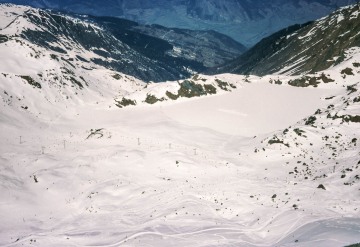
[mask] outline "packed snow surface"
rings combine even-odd
[[[172,105],[162,107],[163,112],[171,118],[185,125],[198,126],[204,127],[224,133],[232,135],[251,136],[262,134],[287,127],[302,118],[312,114],[315,110],[324,106],[326,102],[321,100],[322,96],[328,95],[332,90],[326,89],[322,89],[318,90],[289,87],[277,87],[271,84],[259,83],[252,83],[244,86],[241,90],[237,90],[230,94],[207,97],[195,101],[193,100]],[[256,97],[253,96],[256,91]]]

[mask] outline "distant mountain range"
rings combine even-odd
[[[247,51],[245,47],[227,36],[213,31],[197,31],[185,29],[169,28],[158,25],[145,25],[124,19],[112,17],[104,17],[74,14],[66,14],[62,12],[18,7],[11,4],[2,4],[2,10],[6,16],[7,9],[20,9],[20,13],[8,13],[10,20],[4,19],[0,27],[1,31],[0,43],[21,37],[31,43],[49,51],[53,59],[59,58],[71,64],[82,61],[84,67],[90,69],[96,65],[119,72],[130,75],[147,82],[152,81],[157,82],[184,79],[196,73],[207,72],[211,74],[228,73],[263,75],[277,73],[290,75],[312,73],[326,69],[341,62],[344,58],[348,49],[355,46],[360,46],[360,14],[360,4],[343,7],[329,15],[314,22],[291,26],[267,37]]]
[[[10,4],[0,4],[4,16],[10,8],[19,9],[20,13],[9,13],[9,20],[3,19],[0,27],[3,41],[14,39],[19,36],[31,43],[52,52],[54,58],[58,57],[71,63],[78,61],[89,63],[86,67],[91,68],[94,64],[123,73],[134,76],[145,81],[155,81],[155,82],[185,78],[196,72],[202,72],[207,68],[219,65],[240,55],[246,49],[241,44],[222,34],[211,31],[194,31],[182,29],[171,29],[156,25],[149,26],[118,18],[72,15],[44,10],[29,8],[22,9]]]
[[[301,74],[312,73],[326,69],[343,61],[346,56],[346,50],[352,47],[360,46],[360,3],[348,7],[344,7],[326,17],[320,19],[315,22],[292,26],[282,30],[264,39],[238,58],[231,62],[223,65],[212,71],[213,74],[224,73],[265,75],[275,73],[292,75]]]
[[[249,47],[253,45],[265,37],[281,29],[294,24],[301,24],[324,16],[342,6],[357,2],[354,0],[276,0],[272,1],[254,0],[161,0],[154,1],[142,0],[103,0],[103,1],[91,0],[0,0],[0,2],[11,2],[17,4],[23,4],[41,8],[48,8],[62,10],[99,16],[115,16],[124,18],[147,24],[159,24],[169,27],[182,28],[196,30],[215,30],[231,37],[243,44]]]

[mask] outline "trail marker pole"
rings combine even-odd
[[[138,145],[140,145],[140,138],[137,138],[138,142]]]

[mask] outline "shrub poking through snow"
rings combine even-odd
[[[126,99],[124,96],[121,101],[114,100],[116,101],[116,106],[119,106],[117,107],[122,108],[126,106],[132,105],[136,105],[136,101],[130,99]]]
[[[213,85],[209,84],[205,84],[204,87],[205,91],[209,94],[216,94],[217,90],[216,89]]]
[[[119,74],[116,74],[112,75],[113,78],[117,80],[123,79],[121,78],[123,77]]]
[[[166,99],[164,98],[160,98],[160,99],[153,95],[149,94],[147,94],[147,96],[144,102],[148,103],[149,104],[154,104],[159,101],[163,101]]]
[[[289,144],[283,142],[285,141],[281,140],[276,136],[275,136],[270,140],[267,142],[271,145],[276,144],[281,144],[287,146],[285,147],[289,147]]]
[[[32,77],[28,76],[18,76],[28,82],[28,84],[32,85],[34,87],[35,89],[35,87],[40,89],[42,88],[41,84],[35,81]]]
[[[230,87],[234,89],[236,88],[236,86],[230,83],[223,81],[219,79],[215,79],[216,82],[221,89],[225,91],[232,91],[227,87]]]
[[[175,100],[179,98],[179,95],[176,95],[168,91],[166,92],[166,96],[172,100]]]
[[[327,83],[334,82],[334,80],[329,77],[328,77],[323,73],[319,76],[304,76],[300,78],[292,80],[291,80],[287,83],[292,86],[299,87],[306,87],[310,86],[317,87],[321,82]]]
[[[0,34],[0,43],[4,43],[8,41],[10,39],[5,35]]]
[[[341,73],[341,74],[346,75],[354,75],[353,72],[352,68],[346,68],[342,70]]]
[[[314,116],[310,116],[305,123],[305,125],[313,125],[315,123],[316,119],[316,117]]]
[[[322,184],[320,184],[317,188],[321,189],[326,190],[325,186]]]
[[[295,127],[294,132],[299,136],[307,137],[304,135],[302,134],[306,132],[298,128],[296,128]]]
[[[206,93],[202,85],[194,83],[194,82],[187,80],[186,80],[180,84],[180,88],[178,92],[178,95],[181,97],[188,97],[186,98],[198,97],[202,95],[206,95]]]

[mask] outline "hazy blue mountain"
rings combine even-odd
[[[270,1],[258,0],[158,0],[154,1],[142,0],[104,0],[100,1],[96,0],[0,0],[0,2],[10,2],[18,4],[23,4],[45,8],[52,8],[81,13],[105,16],[118,16],[148,24],[158,24],[170,27],[204,30],[211,29],[225,34],[248,46],[252,46],[263,38],[281,29],[294,24],[300,24],[326,15],[338,8],[340,6],[348,5],[357,1],[355,0],[274,0]]]

